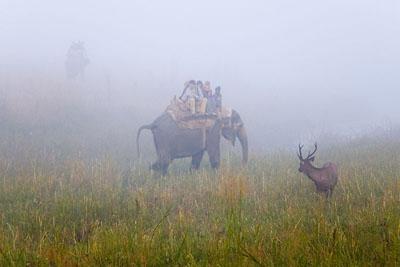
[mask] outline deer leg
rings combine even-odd
[[[331,188],[330,191],[330,197],[332,197],[333,192],[334,188]]]
[[[331,198],[333,193],[333,188],[330,188],[326,191],[325,192],[326,198]]]

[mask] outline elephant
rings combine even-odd
[[[216,118],[214,125],[207,129],[189,129],[179,127],[177,123],[169,114],[165,112],[157,118],[150,124],[141,126],[138,130],[136,140],[138,157],[140,157],[140,146],[139,142],[141,131],[146,129],[151,130],[157,154],[157,161],[150,166],[152,170],[160,172],[165,176],[171,162],[175,159],[190,157],[192,158],[190,170],[197,170],[200,166],[204,153],[207,151],[212,169],[218,169],[220,165],[220,139],[221,135],[235,145],[236,136],[239,140],[242,148],[242,162],[245,164],[248,160],[248,140],[245,126],[238,112],[233,109],[231,116],[224,118]]]

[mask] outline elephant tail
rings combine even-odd
[[[150,125],[144,125],[139,128],[137,134],[136,142],[137,150],[137,157],[140,158],[140,141],[139,143],[140,135],[142,130],[151,130],[155,127],[154,126],[153,124],[148,124]]]

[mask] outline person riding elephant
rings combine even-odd
[[[215,91],[214,96],[213,94],[216,103],[216,107],[218,112],[221,112],[222,106],[222,100],[221,87],[219,86],[215,88]]]
[[[186,103],[187,103],[188,106],[191,113],[191,114],[195,114],[196,112],[196,102],[201,98],[196,82],[193,80],[184,83],[184,89],[179,99]]]
[[[221,89],[219,86],[215,88],[215,93],[209,97],[208,98],[207,106],[206,109],[206,113],[211,114],[216,114],[221,112],[222,106],[222,100]]]
[[[209,81],[206,81],[202,87],[202,91],[203,97],[207,98],[208,99],[212,94],[211,86]]]
[[[198,113],[203,114],[207,113],[206,112],[206,110],[208,99],[210,95],[210,85],[208,81],[203,84],[201,81],[197,81],[197,86],[199,90],[200,92],[201,90],[202,95],[203,96],[198,99]]]

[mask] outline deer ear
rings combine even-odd
[[[309,160],[313,162],[315,159],[315,157],[311,157]]]

